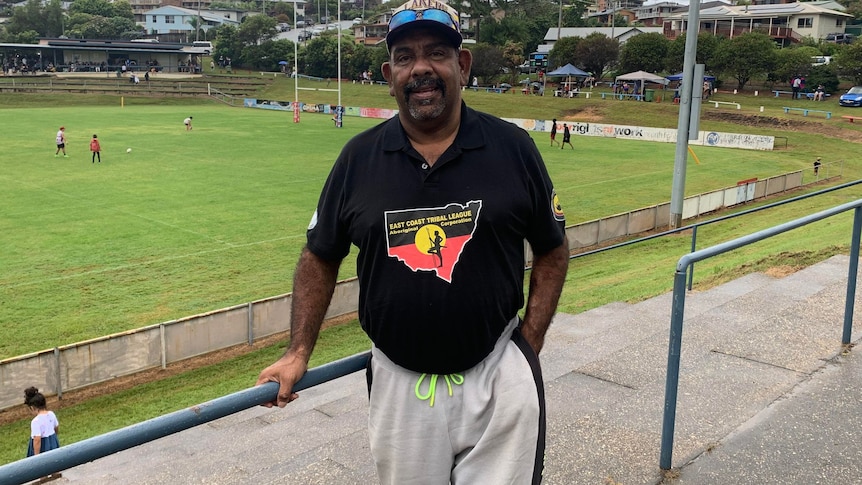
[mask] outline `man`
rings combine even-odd
[[[262,371],[256,383],[279,382],[277,398],[266,406],[283,406],[298,397],[291,388],[304,374],[334,288],[339,266],[353,244],[358,246],[357,271],[360,284],[359,321],[373,342],[369,369],[369,436],[380,483],[404,485],[417,484],[540,483],[543,462],[545,434],[544,394],[538,358],[565,279],[569,254],[564,229],[564,216],[536,145],[523,129],[469,108],[461,101],[461,89],[468,81],[473,56],[461,47],[458,12],[437,0],[414,0],[398,8],[392,16],[386,40],[390,55],[381,70],[399,107],[399,115],[353,138],[343,149],[327,181],[307,233],[307,241],[294,275],[290,346],[282,358]],[[530,242],[534,254],[524,321],[516,315],[524,303],[524,239]]]
[[[66,127],[61,126],[55,137],[57,149],[55,153],[55,157],[58,157],[61,150],[64,158],[68,158],[68,155],[66,153],[65,146],[66,140],[64,131]]]
[[[818,176],[820,167],[821,165],[821,157],[817,157],[816,160],[813,165],[814,173],[815,177]]]
[[[192,130],[192,121],[193,117],[191,116],[188,117],[184,119],[184,123],[186,131],[188,131]]]
[[[557,121],[554,117],[552,120],[550,136],[551,146],[553,147],[555,143],[558,144],[560,143],[556,141],[557,127]]]
[[[563,125],[564,132],[563,130],[563,140],[561,145],[561,149],[564,149],[566,144],[568,144],[573,150],[574,148],[571,142],[571,134],[569,126],[565,123]]]

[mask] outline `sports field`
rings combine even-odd
[[[0,199],[0,230],[3,234],[0,256],[0,321],[8,338],[0,339],[0,359],[230,306],[290,291],[292,270],[304,240],[304,232],[329,169],[345,140],[380,121],[346,117],[344,129],[335,129],[328,115],[303,114],[301,123],[294,124],[290,113],[212,105],[194,106],[123,106],[117,102],[98,106],[5,109],[0,120],[0,132],[4,133]],[[675,145],[573,136],[576,151],[549,147],[547,134],[535,133],[535,137],[557,187],[569,224],[670,200]],[[690,194],[733,185],[739,180],[809,168],[810,161],[783,153],[695,147],[700,165],[690,158],[686,190]],[[66,127],[68,158],[55,157],[54,135],[61,124]],[[87,143],[97,133],[102,145],[102,163],[92,164]],[[342,278],[354,275],[354,267],[350,257],[342,268]],[[193,115],[193,131],[185,131],[181,120]]]
[[[0,166],[0,359],[241,303],[290,291],[293,269],[318,192],[339,149],[351,135],[380,121],[346,118],[344,129],[335,129],[328,115],[304,115],[300,124],[294,124],[290,113],[224,107],[203,99],[127,98],[123,108],[117,96],[52,96],[0,95],[0,133],[4,134]],[[845,123],[836,115],[855,112],[840,107],[831,121],[781,117],[782,100],[716,95],[716,99],[741,101],[748,126],[737,125],[725,110],[707,110],[702,129],[785,136],[789,147],[767,152],[692,147],[701,163],[689,158],[685,192],[691,194],[732,185],[739,180],[810,168],[815,155],[823,155],[836,184],[862,178],[862,164],[858,158],[860,124]],[[190,365],[171,366],[148,382],[107,383],[71,393],[50,404],[60,417],[64,445],[250,387],[260,370],[282,353],[281,344],[266,343],[249,348],[252,352],[218,364],[189,371]],[[533,134],[558,188],[570,224],[670,200],[675,146],[574,136],[575,151],[549,148],[547,134]],[[690,248],[688,233],[572,261],[558,311],[574,313],[615,301],[636,301],[669,291],[675,262]],[[849,214],[700,264],[694,272],[697,289],[753,271],[788,272],[847,250],[850,226]],[[669,104],[510,96],[466,91],[466,103],[499,116],[562,119],[660,127],[676,127],[676,110]],[[697,236],[701,248],[861,197],[858,187],[701,229]],[[367,340],[355,324],[325,329],[312,357],[311,367],[367,349]],[[0,464],[22,458],[30,416],[23,408],[0,413]],[[346,86],[344,104],[392,108],[386,87]],[[67,127],[69,159],[54,158],[54,135],[61,124]],[[103,143],[102,164],[91,165],[87,144],[95,132]],[[275,84],[263,99],[291,100],[292,86]],[[333,103],[335,95],[309,91],[307,102]],[[353,258],[346,258],[341,277],[353,275]],[[186,133],[181,120],[194,116],[194,131]],[[756,112],[765,103],[766,113]]]

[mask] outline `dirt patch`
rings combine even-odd
[[[286,343],[289,338],[289,332],[284,332],[257,340],[253,345],[242,344],[201,356],[195,357],[178,362],[170,364],[164,369],[158,368],[139,372],[131,375],[119,377],[77,390],[63,392],[63,399],[58,399],[54,396],[48,396],[48,408],[55,411],[78,404],[97,397],[127,390],[143,384],[171,377],[181,373],[217,364],[231,359],[281,342]],[[24,404],[0,411],[0,425],[8,424],[20,420],[32,417],[28,408]],[[358,318],[356,312],[325,321],[322,329],[352,321]],[[24,398],[22,388],[21,393],[22,403]]]
[[[564,111],[560,118],[561,121],[599,122],[604,119],[604,114],[602,109],[594,106],[585,106],[585,107],[567,110]]]
[[[798,271],[799,268],[794,267],[787,265],[783,266],[776,266],[768,268],[765,272],[765,274],[771,277],[779,279],[785,277]]]

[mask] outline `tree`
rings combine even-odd
[[[621,71],[628,72],[641,70],[649,72],[661,72],[665,67],[665,63],[667,51],[670,43],[668,39],[659,33],[645,33],[633,37],[626,42],[621,48],[620,59],[619,63]]]
[[[490,18],[486,19],[481,28],[482,32],[482,41],[486,43],[499,46],[503,46],[510,42],[519,43],[522,47],[522,55],[524,54],[523,47],[530,38],[530,34],[527,22],[520,18],[507,16],[500,21]]]
[[[74,0],[69,7],[70,14],[82,13],[104,17],[114,17],[114,8],[112,4],[106,0]]]
[[[470,49],[473,55],[473,60],[471,76],[477,76],[482,84],[488,84],[494,78],[500,74],[500,67],[504,65],[505,61],[502,50],[499,47],[482,43],[471,47]]]
[[[833,58],[832,62],[837,68],[837,72],[841,75],[852,78],[855,85],[862,85],[862,42],[856,42],[846,46],[838,51]]]
[[[237,35],[240,42],[244,45],[258,44],[273,39],[277,34],[277,22],[274,18],[263,15],[255,15],[246,18],[244,22],[240,25]]]
[[[256,69],[271,71],[276,71],[280,69],[279,61],[287,61],[292,67],[294,56],[294,44],[291,40],[282,39],[266,41],[258,45],[251,45],[244,48],[240,57],[240,63],[244,66],[250,66]]]
[[[509,41],[504,45],[502,50],[503,64],[508,70],[509,80],[510,84],[515,85],[518,77],[518,66],[524,62],[523,50],[523,45],[516,42]]]
[[[781,82],[788,82],[796,76],[806,76],[810,73],[812,66],[812,56],[819,55],[819,51],[813,47],[804,47],[800,48],[793,48],[779,49],[776,53],[776,59],[775,66],[770,73],[770,79]]]
[[[740,35],[720,44],[716,52],[716,58],[718,69],[733,76],[739,82],[737,87],[740,91],[753,77],[763,75],[774,69],[777,50],[773,41],[769,36],[759,33],[751,32]]]
[[[64,11],[60,0],[52,0],[44,7],[44,19],[43,24],[45,29],[44,34],[45,37],[58,37],[64,33]]]
[[[726,39],[715,36],[708,32],[702,32],[698,34],[696,54],[696,63],[700,64],[704,64],[706,72],[710,73],[715,71],[715,53],[720,43],[726,40]],[[671,73],[682,72],[684,65],[684,55],[685,51],[686,35],[684,33],[668,44],[667,59],[665,66],[666,70]]]
[[[306,46],[304,50],[300,55],[300,69],[303,74],[317,77],[330,78],[336,77],[337,73],[337,61],[338,53],[337,38],[333,36],[319,36],[312,39]]]
[[[376,50],[380,50],[384,51],[387,49],[380,47],[369,47],[362,44],[358,44],[354,46],[353,53],[345,63],[344,66],[348,72],[343,73],[345,78],[358,79],[360,74],[373,66],[375,71],[379,71],[380,66],[382,62],[375,64],[377,62],[374,56]]]
[[[239,59],[242,52],[243,46],[238,37],[238,30],[235,26],[224,24],[216,28],[216,36],[215,49],[212,55],[214,59]]]
[[[44,23],[44,13],[41,4],[38,0],[28,0],[26,4],[22,6],[14,8],[12,16],[6,25],[6,29],[9,35],[15,36],[26,31],[33,31],[37,32],[37,36],[46,34]]]
[[[568,63],[582,68],[583,66],[579,63],[577,61],[576,53],[578,44],[583,40],[582,37],[563,37],[554,44],[552,49],[549,54],[549,67],[561,67]]]
[[[584,27],[587,23],[585,16],[587,8],[590,3],[578,0],[577,0],[571,5],[563,5],[562,20],[562,27]]]
[[[598,33],[594,33],[589,35],[578,44],[576,50],[576,57],[585,70],[591,73],[597,80],[601,79],[608,68],[616,64],[618,59],[620,46],[617,40],[609,38],[603,34]]]
[[[115,0],[112,4],[112,12],[111,17],[119,17],[134,20],[134,16],[132,8],[128,0]]]

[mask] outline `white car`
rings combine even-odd
[[[211,42],[207,41],[195,41],[191,44],[196,48],[203,48],[206,55],[212,54],[211,53],[213,49],[213,45]]]

